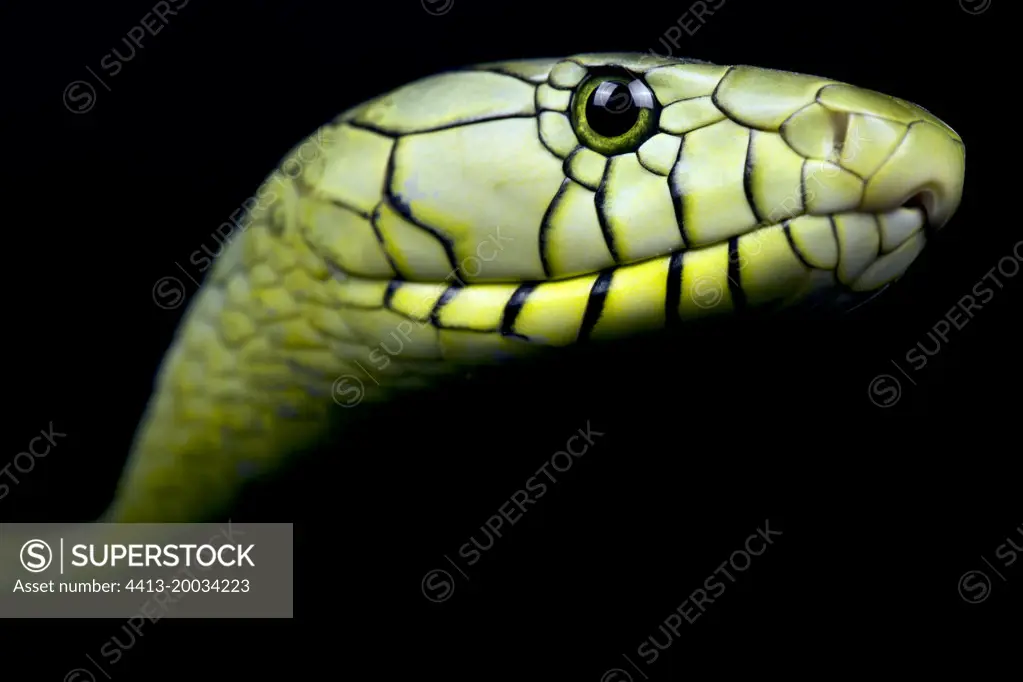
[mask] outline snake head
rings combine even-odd
[[[346,112],[299,145],[246,204],[249,214],[193,302],[157,378],[157,388],[137,437],[117,501],[105,518],[112,521],[184,521],[229,504],[241,480],[271,470],[280,459],[329,435],[330,409],[378,401],[401,389],[420,388],[469,361],[498,362],[538,348],[661,328],[683,319],[762,305],[812,300],[822,291],[876,292],[906,271],[926,242],[925,224],[938,229],[949,221],[962,197],[965,155],[961,137],[926,110],[896,98],[818,77],[638,54],[588,54],[567,58],[487,64],[421,79]]]
[[[905,273],[927,241],[926,229],[946,225],[961,201],[966,151],[960,136],[925,109],[893,97],[824,78],[746,66],[728,66],[643,54],[583,54],[568,58],[484,64],[419,80],[347,112],[334,122],[335,151],[305,180],[312,196],[340,214],[307,227],[307,241],[354,277],[465,285],[530,285],[524,320],[537,318],[532,333],[569,343],[588,326],[620,331],[752,305],[796,302],[822,289],[875,292]]]

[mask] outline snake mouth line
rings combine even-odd
[[[922,213],[923,225],[923,229],[928,235],[932,235],[936,229],[930,216],[933,212],[933,208],[929,208],[935,205],[936,198],[933,192],[929,190],[921,190],[902,203],[901,208],[920,211]]]
[[[665,251],[634,261],[555,278],[499,281],[472,281],[458,277],[432,281],[388,280],[389,298],[401,287],[445,287],[433,311],[434,317],[459,291],[492,292],[516,289],[507,305],[514,310],[516,298],[543,289],[546,298],[559,299],[560,293],[588,286],[591,298],[604,298],[613,285],[622,295],[642,298],[645,289],[662,291],[667,307],[686,308],[682,299],[700,298],[699,287],[728,288],[731,309],[745,308],[748,303],[766,303],[807,293],[806,288],[815,289],[830,287],[840,292],[862,294],[880,289],[902,275],[922,249],[933,228],[928,217],[928,193],[919,191],[896,209],[881,213],[854,211],[815,215],[802,215],[763,225],[714,243]],[[336,266],[331,269],[337,278],[374,281],[345,271]]]
[[[929,216],[929,206],[934,196],[925,190],[913,195],[892,211],[880,212],[850,211],[813,215],[802,215],[772,223],[760,224],[750,230],[713,243],[669,250],[627,263],[621,263],[602,269],[556,278],[528,282],[532,286],[604,276],[665,261],[671,262],[671,269],[681,269],[687,258],[707,257],[724,263],[722,270],[727,270],[726,278],[737,286],[742,284],[741,272],[762,252],[765,245],[782,235],[792,255],[808,270],[838,272],[843,264],[849,267],[841,272],[834,283],[839,287],[852,288],[857,275],[861,275],[873,265],[892,255],[924,235],[932,236],[934,228]],[[911,263],[909,258],[890,278],[895,279]],[[491,282],[470,282],[464,286],[482,286]],[[867,288],[864,281],[864,288],[872,289],[882,286],[887,282],[879,282]],[[782,263],[777,263],[778,275],[783,276]]]
[[[664,252],[647,259],[559,279],[510,282],[431,283],[394,280],[356,285],[379,292],[384,307],[407,317],[426,320],[443,335],[471,332],[559,346],[592,338],[609,338],[672,327],[678,322],[718,313],[776,309],[809,301],[855,297],[859,301],[899,278],[924,248],[925,209],[908,204],[885,213],[845,212],[828,215],[803,215],[755,229],[714,244]],[[415,313],[409,303],[429,298],[428,312]]]

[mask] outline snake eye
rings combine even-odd
[[[571,110],[572,125],[577,135],[584,144],[595,151],[608,155],[624,154],[635,150],[656,132],[659,107],[652,91],[643,81],[626,74],[611,74],[591,77],[580,85],[574,95]]]

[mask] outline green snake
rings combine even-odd
[[[303,141],[263,183],[187,311],[164,361],[106,521],[201,521],[227,510],[248,476],[269,474],[292,454],[324,437],[328,422],[346,408],[388,399],[405,388],[429,388],[439,376],[465,367],[593,338],[615,338],[715,314],[798,303],[819,292],[873,292],[901,276],[923,249],[929,232],[946,224],[961,201],[966,150],[958,134],[927,111],[900,99],[827,79],[773,70],[636,54],[587,54],[564,58],[490,63],[424,78],[350,109]]]

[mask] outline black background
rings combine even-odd
[[[962,134],[969,152],[962,208],[905,279],[867,307],[832,318],[744,321],[572,352],[533,366],[495,369],[450,382],[439,391],[360,413],[343,440],[246,493],[233,520],[296,522],[296,619],[292,622],[174,622],[150,623],[116,664],[98,654],[123,623],[5,621],[3,677],[57,680],[78,666],[119,679],[287,676],[580,679],[595,682],[613,667],[656,681],[740,670],[824,672],[856,662],[913,670],[964,655],[981,664],[1008,659],[999,636],[1018,639],[1023,558],[1003,569],[993,553],[1020,525],[1018,312],[1023,278],[998,276],[1005,286],[917,372],[904,357],[946,315],[1018,242],[1015,98],[1019,80],[999,58],[1008,2],[949,1],[836,3],[727,1],[675,54],[822,75],[902,97],[926,107]],[[49,423],[68,436],[0,501],[2,520],[77,521],[96,517],[108,503],[158,366],[184,307],[166,311],[153,303],[153,284],[179,273],[189,254],[205,243],[295,142],[335,114],[378,93],[446,68],[490,60],[655,48],[690,3],[474,2],[459,0],[443,16],[433,16],[416,0],[383,3],[249,2],[241,4],[192,0],[102,88],[91,75],[155,3],[34,3],[0,10],[4,32],[7,161],[3,217],[8,420],[0,466]],[[605,434],[473,567],[457,549],[581,427]],[[676,607],[766,522],[783,534],[650,666],[635,652]],[[961,575],[986,569],[994,586],[984,603],[968,604],[956,590]],[[424,599],[421,580],[434,568],[452,573],[455,591],[441,604]],[[69,111],[61,94],[76,79],[95,87],[95,105],[84,114]],[[982,556],[1000,566],[1005,582],[984,566]]]

